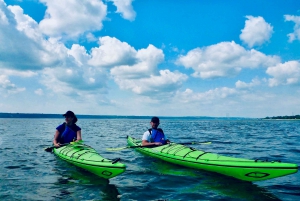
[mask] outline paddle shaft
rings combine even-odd
[[[139,145],[137,146],[129,146],[118,148],[107,148],[107,150],[111,151],[115,151],[131,148],[152,148],[157,147],[162,145]],[[188,145],[203,144],[211,144],[211,142],[188,142],[184,143],[177,143],[179,144],[184,145]]]
[[[59,147],[53,146],[45,148],[45,151],[50,152],[54,149],[52,148],[59,148]],[[71,143],[67,143],[63,144],[60,144],[60,147],[64,146],[68,145]]]

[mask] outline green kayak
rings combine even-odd
[[[295,173],[299,170],[297,164],[288,163],[284,163],[279,161],[269,161],[254,160],[230,157],[223,156],[216,154],[194,149],[190,147],[174,143],[169,144],[152,148],[134,148],[138,151],[144,154],[172,163],[179,165],[197,169],[201,169],[218,173],[236,178],[241,180],[250,181],[258,181],[270,179],[279,177]],[[129,136],[128,135],[127,140],[129,146],[141,146],[141,140],[138,140]]]
[[[118,161],[121,159],[109,160],[104,158],[100,155],[91,147],[81,143],[68,144],[69,145],[58,148],[53,148],[53,153],[62,159],[74,165],[93,173],[98,176],[103,178],[108,179],[112,178],[122,173],[126,170],[126,166]]]

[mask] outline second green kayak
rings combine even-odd
[[[54,154],[60,158],[76,166],[86,170],[98,176],[103,178],[108,179],[112,178],[122,173],[126,170],[126,166],[118,161],[120,159],[110,160],[104,158],[100,155],[91,147],[87,145],[80,143],[71,144],[58,148],[53,149]]]
[[[174,143],[169,144],[152,148],[134,148],[138,151],[147,155],[175,164],[197,169],[201,169],[214,172],[233,177],[238,179],[252,182],[257,181],[266,180],[283,176],[295,173],[299,170],[297,164],[279,162],[279,161],[269,161],[254,160],[238,158],[223,156],[216,154],[194,149],[190,147]],[[137,146],[141,145],[141,140],[138,140],[129,136],[128,135],[127,140],[129,146]]]

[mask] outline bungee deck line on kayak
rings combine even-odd
[[[71,144],[61,147],[53,149],[54,154],[63,160],[69,163],[86,170],[98,176],[103,178],[108,179],[112,178],[122,173],[126,170],[126,165],[119,162],[120,158],[115,159],[111,160],[105,158],[96,152],[96,150],[89,146],[82,143]]]
[[[199,159],[199,157],[212,152],[205,152],[201,154],[196,158],[191,157],[191,159],[193,159],[198,160],[196,161],[184,160],[185,159],[183,158],[188,158],[187,155],[195,151],[200,151],[198,150],[193,150],[193,149],[184,156],[182,156],[183,159],[175,159],[175,160],[194,163],[199,163],[207,165],[224,166],[229,167],[233,167],[252,168],[264,168],[266,167],[252,166],[254,167],[246,166],[242,166],[234,165],[236,166],[230,165],[226,165],[210,164],[199,162],[198,161],[199,160],[214,162],[214,161],[221,162],[226,162],[247,163],[254,163],[253,160],[249,160],[245,159],[244,161],[238,160],[219,160],[203,159]],[[274,169],[283,169],[281,168],[290,169],[298,169],[298,167],[271,167]],[[174,159],[174,158],[157,154],[155,152],[151,154],[153,154],[158,156],[167,158]],[[281,163],[278,161],[262,161],[256,160],[258,161],[254,161],[255,162],[266,162],[273,163],[277,162]],[[161,152],[165,149],[171,147],[169,146],[174,146],[174,144],[170,144],[161,150],[159,151]],[[179,150],[173,154],[171,154],[175,156],[175,154],[182,150]],[[179,145],[181,144],[175,144],[175,146]],[[189,147],[185,147],[183,148],[188,148],[192,149]],[[167,151],[166,153],[168,153]]]
[[[72,163],[76,163],[80,164],[85,165],[96,167],[112,168],[117,168],[118,169],[122,168],[126,169],[126,167],[115,167],[111,166],[97,165],[84,163],[76,161],[73,161],[69,159],[58,156],[60,158],[64,160]],[[94,162],[99,162],[97,161],[91,161]]]
[[[228,165],[212,164],[202,163],[204,162],[193,161],[189,161],[181,159],[177,159],[170,157],[157,154],[153,153],[151,154],[156,155],[160,157],[167,158],[174,160],[185,162],[199,164],[211,166],[231,167],[242,168],[265,168],[267,167],[259,166],[246,166]],[[222,160],[218,160],[200,159],[196,159],[199,160],[203,160],[209,162],[215,161],[222,162],[232,162],[249,163],[253,163],[253,161],[236,161]],[[298,167],[269,167],[272,169],[298,169]],[[207,153],[211,153],[209,152],[204,152]]]
[[[214,172],[225,175],[233,177],[241,180],[250,181],[258,181],[270,179],[284,176],[298,172],[298,165],[290,163],[283,163],[280,161],[271,161],[255,160],[240,158],[230,157],[195,149],[190,147],[174,143],[170,144],[164,145],[153,148],[136,148],[136,150],[147,155],[163,160],[167,162],[191,168],[204,170]],[[128,136],[127,139],[128,145],[133,146],[137,146],[141,145],[141,141]]]
[[[78,157],[77,158],[73,157],[73,154],[74,155],[79,152],[83,150],[79,150],[77,151],[73,153],[72,152],[72,156],[69,157],[71,158],[69,159],[66,158],[61,157],[58,155],[59,157],[69,161],[75,162],[71,160],[70,159],[74,159],[73,158],[78,160],[80,157],[84,155],[89,153],[98,154],[96,151],[87,151],[82,154]],[[114,164],[116,159],[112,160],[107,159],[103,158],[100,162],[111,162],[113,164]],[[67,153],[60,153],[66,150],[64,149],[63,149],[58,152],[60,154],[64,154],[66,155],[69,151],[73,151],[71,150],[67,151]],[[85,159],[85,161],[94,162],[99,162],[99,161]],[[101,167],[108,167],[106,166],[102,166],[90,164],[89,165]],[[91,148],[90,146],[82,144],[83,148],[85,146]],[[79,163],[87,165],[86,164],[86,163],[76,162]],[[116,167],[110,167],[113,168],[118,168]],[[118,158],[119,160],[121,159],[119,158]]]

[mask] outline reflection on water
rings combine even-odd
[[[61,175],[54,184],[56,189],[58,190],[57,194],[53,195],[53,199],[63,199],[63,200],[72,198],[73,199],[85,200],[86,199],[88,200],[89,197],[94,200],[119,200],[120,194],[117,189],[115,185],[109,183],[109,180],[98,177],[87,171],[77,167],[73,166],[67,162],[63,161],[57,157],[58,161],[57,162],[58,166],[54,171],[59,175]],[[93,189],[93,193],[87,193],[87,189]],[[80,191],[83,194],[79,194]]]

